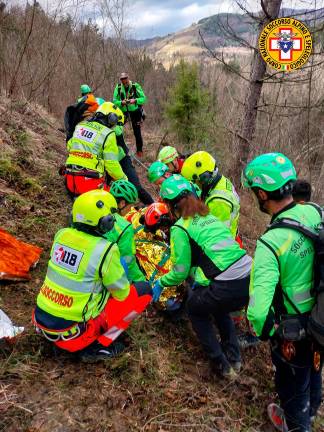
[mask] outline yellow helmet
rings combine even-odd
[[[108,192],[99,189],[87,192],[77,197],[73,205],[72,212],[72,217],[73,227],[82,231],[96,231],[102,234],[112,229],[115,221],[114,216],[111,214],[116,212],[118,207],[115,198]]]
[[[116,114],[118,118],[118,124],[123,125],[124,125],[125,118],[123,113],[120,108],[116,107],[118,106],[116,105],[111,102],[104,102],[104,103],[100,105],[96,112],[101,113],[105,115],[107,115],[111,113]]]
[[[181,175],[190,181],[194,182],[198,180],[202,183],[207,183],[213,174],[214,176],[218,171],[216,164],[216,160],[209,153],[205,151],[199,151],[194,153],[187,158],[184,163],[181,171]]]

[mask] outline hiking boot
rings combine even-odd
[[[102,345],[97,342],[95,342],[88,347],[82,350],[79,354],[79,358],[82,362],[91,363],[96,363],[96,362],[109,360],[117,356],[125,350],[125,345],[121,342],[115,342],[106,347]]]
[[[232,379],[236,378],[237,375],[230,363],[225,358],[221,357],[222,358],[216,358],[211,360],[211,368],[214,373],[223,378],[231,380]]]
[[[285,432],[289,432],[288,429],[285,418],[283,409],[278,405],[274,403],[272,403],[268,405],[267,410],[269,418],[273,425],[278,431]]]
[[[240,349],[245,349],[250,347],[254,347],[258,345],[260,343],[260,339],[254,335],[250,333],[242,333],[237,336]]]

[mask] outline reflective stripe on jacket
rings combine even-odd
[[[234,187],[230,181],[225,176],[221,176],[220,180],[217,183],[209,192],[205,200],[206,205],[209,207],[211,213],[227,225],[230,230],[232,234],[233,238],[235,238],[237,234],[239,220],[240,202],[239,197]]]
[[[85,121],[79,123],[76,127],[72,137],[67,144],[69,155],[66,161],[66,165],[75,165],[96,171],[103,176],[105,171],[115,180],[126,177],[122,170],[119,163],[119,153],[117,145],[115,132],[107,127],[95,121]]]
[[[115,298],[119,300],[126,298],[129,292],[129,283],[120,261],[120,254],[116,245],[101,237],[94,236],[77,230],[73,228],[66,228],[59,231],[55,236],[52,248],[46,276],[37,298],[37,305],[46,312],[54,316],[78,322],[96,317],[104,307],[110,294]]]
[[[248,318],[251,322],[257,335],[266,338],[274,333],[274,323],[279,322],[281,313],[297,314],[292,306],[282,295],[282,289],[302,314],[310,311],[314,303],[314,299],[311,291],[314,280],[314,250],[312,241],[299,232],[288,228],[277,228],[268,231],[258,240],[251,274],[250,291],[250,300],[248,310]],[[297,221],[308,227],[315,229],[321,221],[321,216],[316,208],[309,204],[301,205],[292,203],[275,216],[272,221],[282,218],[289,218]]]
[[[245,250],[241,249],[238,244],[234,241],[228,228],[211,214],[206,216],[197,216],[186,219],[180,218],[177,222],[171,229],[171,258],[173,265],[172,270],[160,279],[163,286],[168,286],[177,285],[187,278],[192,267],[200,267],[207,279],[213,279],[230,267],[233,263],[237,261],[246,254]]]
[[[136,255],[136,251],[134,235],[134,229],[131,223],[126,220],[120,215],[115,214],[116,221],[112,230],[105,234],[105,238],[112,242],[116,242],[118,246],[121,256],[125,261],[127,265],[129,273],[129,280],[132,282],[143,281],[147,281],[144,275],[141,271],[137,263],[135,253]]]

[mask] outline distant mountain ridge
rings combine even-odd
[[[247,14],[231,13],[221,13],[204,18],[184,29],[174,33],[161,37],[154,37],[142,40],[134,40],[128,41],[130,46],[145,47],[149,55],[150,55],[167,66],[175,62],[177,58],[182,57],[190,61],[208,61],[208,56],[204,47],[199,33],[201,33],[207,46],[213,50],[221,49],[230,56],[241,55],[249,55],[250,51],[248,48],[243,48],[237,37],[244,40],[249,44],[254,44],[258,31],[256,21]],[[313,26],[315,19],[317,23],[324,22],[324,8],[316,10],[298,9],[283,8],[280,12],[280,17],[288,16],[303,21],[306,25]]]

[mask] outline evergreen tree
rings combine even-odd
[[[212,117],[210,113],[210,102],[208,93],[203,89],[199,78],[198,67],[196,63],[191,64],[181,60],[176,67],[176,79],[174,85],[169,88],[167,101],[164,112],[165,116],[170,123],[171,129],[176,135],[180,144],[183,144],[186,150],[197,150],[197,146],[202,149],[207,147],[209,134],[208,131]]]

